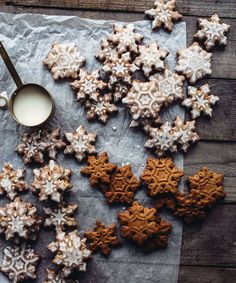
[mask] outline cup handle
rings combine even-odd
[[[0,109],[6,109],[8,106],[8,99],[7,92],[5,91],[1,93],[0,94]]]

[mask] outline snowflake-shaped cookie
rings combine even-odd
[[[40,141],[38,145],[38,147],[42,152],[46,151],[51,159],[56,159],[57,153],[60,150],[66,146],[65,142],[62,139],[60,133],[60,128],[56,128],[51,131],[47,130],[40,131]]]
[[[155,29],[161,28],[163,25],[166,30],[171,31],[172,31],[174,23],[172,22],[177,21],[182,19],[182,15],[178,13],[175,9],[176,9],[176,0],[172,0],[167,2],[167,4],[165,0],[155,0],[154,4],[154,8],[147,11],[144,13],[147,15],[152,19],[154,19],[152,24],[152,28]]]
[[[115,46],[110,42],[106,39],[102,39],[101,42],[101,50],[97,53],[96,58],[97,59],[105,64],[111,59],[116,59],[118,54]]]
[[[151,77],[150,80],[155,80],[158,86],[159,91],[166,95],[169,99],[169,103],[175,100],[180,100],[184,98],[184,85],[185,77],[181,75],[179,75],[167,69],[166,68],[163,74],[157,74]]]
[[[100,95],[97,102],[93,101],[88,101],[86,102],[87,116],[88,121],[91,121],[96,119],[101,122],[104,123],[106,123],[109,117],[112,113],[116,113],[118,110],[118,109],[112,102],[112,98],[110,94],[105,94],[104,96]]]
[[[146,45],[142,45],[138,47],[139,52],[139,56],[134,60],[134,64],[138,66],[139,68],[143,70],[144,74],[148,77],[153,71],[163,71],[165,67],[164,65],[164,61],[167,56],[168,56],[169,52],[160,48],[157,42],[156,42],[151,43]]]
[[[155,153],[159,156],[163,156],[166,152],[170,152],[174,153],[177,152],[177,146],[176,141],[177,141],[179,137],[178,133],[174,130],[170,122],[166,122],[159,128],[149,127],[148,132],[149,138],[145,144],[145,147],[149,149],[155,149]]]
[[[197,39],[204,40],[204,44],[206,48],[206,50],[209,50],[217,44],[217,43],[221,45],[227,45],[227,39],[226,35],[230,28],[230,25],[224,24],[226,23],[221,24],[220,21],[218,14],[215,14],[211,16],[209,20],[200,18],[198,21],[200,29],[194,36]]]
[[[218,100],[219,102],[219,97],[217,96],[211,95],[211,92],[208,84],[202,85],[199,89],[191,86],[188,89],[188,98],[185,99],[182,103],[182,105],[192,109],[191,112],[192,118],[194,119],[200,116],[202,112],[207,115],[211,117],[212,117],[212,110],[211,105],[215,105]]]
[[[85,159],[88,154],[92,154],[96,153],[96,149],[94,145],[95,141],[96,143],[97,134],[93,133],[87,133],[86,129],[81,125],[76,129],[76,131],[72,133],[65,133],[65,136],[69,144],[70,145],[67,145],[64,151],[65,154],[74,154],[78,162],[79,161],[80,162]]]
[[[3,259],[1,267],[1,271],[6,274],[13,283],[21,282],[26,280],[29,279],[36,279],[36,267],[39,261],[40,257],[38,254],[36,254],[34,250],[24,245],[20,247],[17,246],[13,248],[8,246],[4,249],[3,254]]]
[[[190,143],[193,143],[199,140],[200,139],[198,135],[195,131],[195,127],[196,121],[190,121],[184,122],[181,118],[177,116],[175,121],[174,124],[174,131],[177,133],[178,137],[177,143],[178,143],[179,148],[183,150],[184,152],[188,152],[187,151],[190,146]]]
[[[56,254],[52,262],[59,266],[65,275],[66,276],[70,275],[74,270],[81,271],[86,271],[86,261],[91,256],[91,251],[86,248],[86,238],[81,239],[79,236],[77,231],[75,230],[67,234],[59,229],[58,228],[56,236],[56,241],[49,244],[48,247],[49,250]]]
[[[189,185],[191,192],[194,190],[198,190],[201,194],[201,198],[208,202],[209,206],[210,205],[214,204],[217,200],[224,198],[226,194],[225,195],[223,184],[224,175],[210,170],[209,168],[205,167],[202,168],[202,169],[198,171],[195,175],[189,177],[188,182],[189,180]]]
[[[127,203],[129,204],[133,202],[134,195],[136,190],[140,187],[140,183],[132,172],[131,165],[127,165],[125,166],[117,169],[117,170],[112,176],[109,188],[106,190],[105,194],[107,201],[109,204],[114,203]]]
[[[55,161],[51,160],[50,160],[48,165],[45,166],[39,169],[34,169],[33,171],[34,175],[34,179],[32,185],[32,189],[33,191],[38,193],[40,201],[44,201],[50,199],[58,203],[60,203],[63,198],[64,193],[70,189],[71,187],[72,189],[72,185],[70,182],[71,169],[66,169],[58,165]]]
[[[40,142],[41,144],[41,131],[37,132],[35,132],[31,134],[27,133],[24,133],[21,137],[21,143],[16,147],[16,151],[21,155],[25,164],[30,164],[28,163],[36,162],[42,164],[44,161],[43,154],[46,148],[42,146],[44,145],[42,143],[40,147],[39,146]]]
[[[39,231],[39,227],[41,223],[41,219],[37,216],[37,208],[30,203],[23,202],[20,197],[16,197],[13,202],[8,203],[4,207],[0,207],[0,233],[4,233],[6,240],[15,238],[18,242],[19,238],[26,239],[35,240],[37,235],[35,234]]]
[[[174,213],[176,215],[182,217],[184,221],[188,224],[190,224],[197,220],[205,218],[206,214],[206,209],[207,203],[204,202],[201,197],[199,191],[196,190],[192,192],[194,193],[187,194],[183,193],[179,193],[176,197],[176,203],[177,201],[176,209]]]
[[[92,156],[88,156],[87,162],[87,166],[83,168],[80,172],[84,175],[89,177],[89,180],[92,187],[95,187],[96,185],[105,184],[110,184],[111,178],[111,174],[117,167],[117,166],[111,163],[109,163],[108,156],[106,152],[102,152],[98,157]]]
[[[194,42],[191,46],[185,49],[182,49],[177,52],[178,58],[178,62],[176,67],[176,71],[186,76],[189,80],[191,84],[193,84],[198,80],[202,78],[212,74],[211,63],[212,53],[209,53],[202,49],[197,42]]]
[[[158,240],[161,240],[164,235],[168,236],[171,226],[170,224],[164,221],[161,221],[160,217],[156,214],[157,212],[155,208],[148,208],[143,206],[137,202],[133,202],[132,206],[126,210],[118,213],[118,217],[121,224],[121,234],[122,236],[132,240],[138,244],[142,246],[148,244],[153,241],[157,241],[156,242],[155,248],[158,247]],[[162,229],[167,224],[170,229]],[[154,249],[154,244],[153,247]]]
[[[99,93],[107,87],[107,83],[106,83],[100,79],[100,71],[96,70],[90,73],[85,71],[81,68],[78,79],[71,83],[72,88],[77,92],[77,101],[81,101],[83,102],[87,100],[92,100],[97,101],[98,99]]]
[[[56,208],[44,208],[45,214],[46,214],[46,218],[44,224],[44,226],[49,227],[54,226],[57,230],[57,228],[61,228],[63,231],[65,228],[66,227],[74,227],[77,225],[75,217],[73,215],[77,208],[77,205],[75,204],[70,204],[67,206],[66,207],[64,203],[62,203]]]
[[[175,194],[178,190],[178,183],[180,179],[184,174],[183,171],[177,168],[171,158],[156,159],[152,158],[148,158],[147,161],[146,167],[143,173],[140,178],[148,187],[148,192],[150,196],[154,197],[158,195],[159,194],[163,194],[170,193]]]
[[[57,43],[53,43],[52,48],[46,59],[42,62],[46,65],[53,75],[54,80],[56,80],[66,78],[77,78],[80,69],[85,62],[85,59],[78,50],[75,44],[73,43],[65,43],[61,44]]]
[[[139,119],[154,119],[158,118],[161,107],[164,103],[168,101],[168,98],[159,91],[157,85],[154,81],[148,82],[133,81],[133,85],[126,97],[122,101],[123,103],[128,104],[133,120],[130,126],[136,125]]]
[[[92,251],[100,250],[103,255],[108,256],[111,252],[111,247],[120,245],[120,240],[117,238],[116,233],[116,226],[115,224],[108,226],[104,225],[101,221],[97,220],[95,229],[93,231],[89,231],[85,233],[85,235],[90,242],[89,248]]]
[[[119,54],[122,54],[126,52],[132,52],[137,54],[138,52],[138,45],[143,39],[145,37],[135,31],[135,28],[133,24],[121,25],[123,24],[114,24],[113,26],[113,30],[114,34],[108,36],[107,40],[115,45]]]
[[[0,173],[0,195],[6,194],[7,197],[11,200],[12,200],[17,196],[18,192],[20,192],[24,191],[28,189],[28,186],[24,180],[25,174],[25,170],[23,169],[18,169],[14,170],[13,166],[11,164],[7,163],[6,163]]]
[[[138,68],[137,66],[133,65],[131,60],[130,53],[126,53],[121,55],[121,57],[112,58],[106,62],[102,68],[102,69],[109,77],[109,87],[112,88],[116,83],[121,82],[128,84],[131,84],[132,80],[132,76],[133,72],[137,70]]]

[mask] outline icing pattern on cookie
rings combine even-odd
[[[209,50],[217,44],[217,43],[221,45],[227,45],[227,39],[226,35],[230,28],[230,25],[223,23],[221,25],[220,20],[218,14],[215,14],[211,16],[209,20],[200,18],[198,21],[200,29],[194,36],[197,39],[204,40],[204,44],[206,48],[206,50]]]
[[[165,0],[155,0],[154,4],[154,8],[151,9],[147,11],[145,11],[145,14],[149,16],[152,19],[154,19],[152,24],[152,28],[155,29],[161,28],[163,26],[167,31],[171,32],[173,28],[174,23],[172,22],[177,21],[182,19],[182,15],[180,14],[176,11],[176,0],[172,0],[167,2],[167,4]]]
[[[56,80],[66,78],[77,78],[79,72],[81,67],[82,67],[85,62],[85,59],[78,50],[75,44],[73,43],[53,43],[52,48],[46,59],[42,62],[46,65],[53,75],[54,80]]]
[[[215,105],[218,100],[219,102],[219,97],[217,96],[211,95],[211,92],[208,84],[206,84],[198,88],[192,87],[192,86],[188,88],[188,96],[182,103],[182,105],[192,109],[191,112],[192,118],[194,119],[198,117],[203,113],[208,116],[212,117],[212,110],[211,105]]]
[[[212,53],[209,53],[202,49],[197,42],[194,42],[191,46],[185,49],[182,49],[177,52],[178,58],[177,66],[176,67],[176,71],[186,76],[187,80],[188,78],[191,84],[197,83],[196,82],[196,81],[205,77],[212,74],[211,63]]]
[[[169,52],[160,48],[157,42],[155,42],[145,45],[141,45],[138,47],[139,53],[138,57],[134,60],[134,64],[138,66],[139,68],[143,70],[144,74],[148,77],[153,71],[163,71],[165,67],[164,65],[164,61],[167,56],[168,56]]]

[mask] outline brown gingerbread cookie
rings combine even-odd
[[[88,156],[87,162],[87,166],[83,168],[80,172],[84,175],[89,177],[89,180],[92,187],[94,187],[103,184],[110,184],[111,178],[111,173],[115,170],[117,166],[111,163],[109,163],[108,156],[106,152],[104,152],[100,154],[99,153],[98,157],[94,156]]]
[[[180,179],[184,174],[181,170],[177,168],[171,158],[154,159],[154,158],[149,157],[147,160],[146,168],[140,178],[148,187],[148,194],[153,197],[157,196],[159,194],[167,193],[171,193],[175,194],[177,192],[178,188],[178,183]]]
[[[118,217],[121,224],[121,235],[124,237],[134,241],[139,245],[143,247],[146,246],[147,248],[150,240],[154,242],[152,248],[157,248],[159,243],[159,246],[165,242],[163,237],[169,235],[171,225],[165,221],[162,221],[159,216],[156,215],[157,210],[154,208],[148,208],[143,206],[137,202],[133,202],[132,206],[126,210],[118,213]]]
[[[105,194],[107,201],[109,204],[114,203],[127,203],[129,204],[133,202],[134,195],[136,190],[140,187],[140,183],[137,179],[132,172],[132,169],[130,165],[126,165],[126,166],[117,169],[117,171],[112,175],[110,185]]]
[[[108,256],[111,252],[111,247],[120,245],[120,240],[117,238],[116,233],[116,226],[115,224],[108,226],[104,225],[101,221],[97,220],[96,222],[96,226],[93,231],[89,231],[85,233],[85,235],[90,242],[90,243],[89,247],[91,251],[95,251],[100,250],[103,255]]]
[[[191,191],[196,190],[200,191],[201,195],[202,198],[208,201],[209,205],[214,204],[216,201],[221,199],[225,197],[226,195],[224,191],[223,183],[224,175],[210,170],[209,168],[205,167],[204,167],[194,175],[189,177],[188,182],[189,180],[189,186]]]

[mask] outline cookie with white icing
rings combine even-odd
[[[207,19],[201,19],[203,18],[198,19],[198,23],[200,28],[196,34],[194,36],[195,39],[203,40],[207,51],[211,49],[217,44],[223,45],[223,46],[227,45],[227,39],[226,35],[230,29],[230,25],[223,23],[221,25],[220,20],[218,14],[215,14],[211,16],[209,20]]]
[[[176,10],[176,0],[172,0],[167,2],[164,0],[155,0],[154,4],[154,8],[151,9],[147,11],[145,11],[145,14],[149,16],[152,20],[153,18],[152,28],[155,29],[161,28],[163,26],[167,31],[171,32],[173,28],[174,23],[173,22],[181,20],[183,16],[179,13]]]
[[[212,53],[209,53],[202,49],[198,43],[194,42],[190,47],[183,49],[178,50],[177,54],[178,58],[177,65],[175,70],[179,73],[183,74],[189,81],[192,84],[196,83],[196,81],[205,77],[212,74],[211,63]]]
[[[52,46],[51,50],[47,57],[44,59],[43,63],[46,65],[53,75],[54,80],[56,80],[66,78],[77,78],[79,72],[81,67],[85,64],[85,59],[77,48],[75,44],[76,43],[53,43]]]

